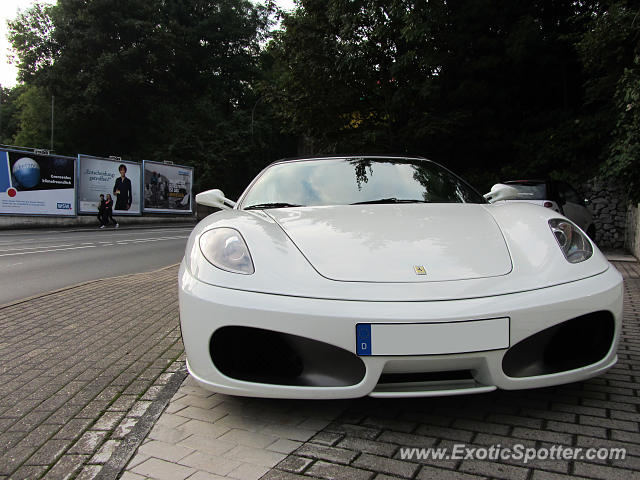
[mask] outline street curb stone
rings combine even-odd
[[[181,365],[172,375],[168,382],[164,386],[156,398],[126,437],[123,440],[121,445],[116,449],[95,478],[95,480],[113,480],[117,479],[122,471],[133,456],[138,448],[167,406],[187,375],[185,362],[175,361]]]
[[[53,295],[95,283],[100,282],[122,278],[130,277],[134,275],[152,274],[176,267],[180,264],[173,264],[162,268],[140,274],[128,274],[112,277],[90,280],[42,293],[16,300],[8,302],[4,304],[0,304],[0,310],[11,307],[34,300]]]

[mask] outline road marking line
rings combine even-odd
[[[94,243],[88,242],[83,242],[77,247],[73,244],[66,244],[31,247],[19,247],[7,249],[0,249],[0,256],[5,256],[1,254],[16,254],[20,252],[25,253],[41,253],[39,252],[26,252],[26,250],[41,250],[42,252],[51,251],[55,251],[54,249],[64,250],[65,249],[60,247],[73,247],[78,248],[93,247],[98,246]],[[160,241],[173,240],[188,238],[188,236],[174,236],[172,237],[168,237],[133,239],[129,239],[115,240],[120,245],[125,245],[135,243],[140,243]],[[109,246],[114,245],[114,240],[111,241],[103,241],[97,242],[103,246]]]
[[[95,245],[85,245],[87,246],[82,246],[66,248],[56,249],[42,250],[36,251],[22,252],[10,253],[0,254],[0,257],[11,256],[23,255],[30,254],[34,254],[52,252],[79,249],[91,248],[95,248]]]
[[[96,230],[77,232],[77,235],[71,235],[67,233],[60,232],[60,234],[55,236],[48,235],[40,237],[35,234],[30,233],[24,234],[10,234],[0,233],[0,247],[8,247],[16,244],[17,240],[11,237],[18,237],[23,235],[29,238],[17,239],[22,244],[31,244],[49,242],[69,241],[70,240],[78,243],[82,240],[89,239],[106,238],[102,235],[107,235],[115,237],[129,236],[135,238],[135,235],[141,234],[145,235],[157,233],[180,233],[184,232],[189,233],[194,229],[190,227],[184,228],[150,229],[138,230],[129,230],[119,231],[114,229],[106,230],[101,230],[96,228]]]
[[[176,236],[174,237],[167,237],[151,238],[135,239],[131,239],[118,240],[116,241],[120,244],[137,243],[149,242],[169,240],[172,240],[188,238],[188,236]]]
[[[73,244],[63,244],[61,245],[44,246],[32,247],[19,247],[8,249],[0,250],[0,252],[9,252],[25,250],[30,250],[48,248],[69,247],[71,247],[75,245]]]
[[[7,265],[7,268],[14,266],[20,265],[24,263],[22,262],[16,262],[18,263],[14,263]]]

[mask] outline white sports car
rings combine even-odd
[[[581,380],[600,374],[615,364],[622,316],[622,277],[578,227],[554,211],[528,203],[490,202],[513,197],[514,188],[498,184],[484,197],[452,172],[427,159],[392,156],[344,156],[278,161],[261,172],[235,204],[216,189],[198,194],[196,202],[224,209],[202,220],[191,234],[179,272],[180,323],[191,376],[208,389],[234,395],[299,398],[400,397],[450,395],[548,386]]]

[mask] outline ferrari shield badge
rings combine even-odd
[[[425,267],[420,265],[416,265],[415,267],[414,265],[414,270],[417,275],[426,275],[426,271]]]

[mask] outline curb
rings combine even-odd
[[[183,223],[159,224],[120,224],[118,230],[112,227],[107,229],[100,229],[96,226],[75,227],[63,228],[54,228],[44,227],[32,228],[0,229],[0,236],[14,236],[28,234],[37,231],[40,233],[74,233],[81,232],[104,231],[142,230],[164,228],[192,228],[196,226],[198,222],[181,222]]]
[[[0,304],[0,310],[10,307],[33,300],[44,297],[91,284],[109,279],[129,277],[130,276],[151,274],[163,271],[174,267],[181,264],[178,263],[170,265],[158,269],[147,272],[141,272],[102,278],[79,283],[64,287],[44,293],[40,293],[32,296],[17,300],[12,301],[4,304]]]
[[[155,424],[177,391],[187,375],[186,364],[182,361],[175,360],[174,365],[178,363],[182,365],[172,374],[171,378],[162,389],[157,398],[138,421],[135,426],[131,431],[123,440],[122,444],[112,453],[111,457],[96,476],[93,480],[116,480],[120,475],[141,444]]]

